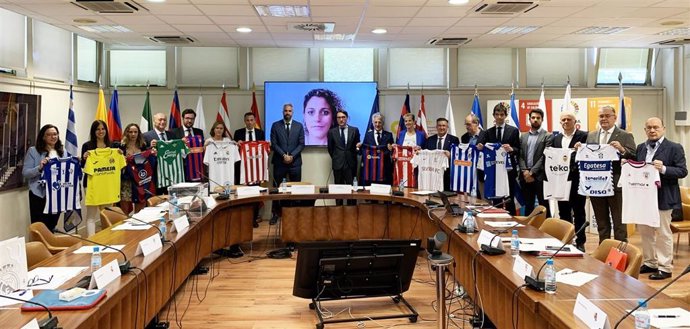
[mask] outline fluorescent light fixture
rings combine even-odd
[[[526,34],[534,31],[538,29],[540,27],[538,26],[503,26],[495,28],[489,32],[487,33],[492,34]]]
[[[284,17],[309,17],[310,15],[309,7],[304,5],[254,5],[255,8],[259,16]]]
[[[383,28],[377,28],[371,31],[371,32],[375,34],[383,34],[387,33],[387,30]]]
[[[240,27],[236,28],[236,31],[242,33],[248,33],[252,32],[252,29],[248,27]]]
[[[631,27],[605,27],[595,26],[591,26],[574,32],[571,34],[613,34],[621,32],[626,30],[630,28]]]
[[[659,35],[690,35],[690,27],[684,27],[680,28],[676,28],[671,30],[664,31],[657,34]]]
[[[328,33],[326,34],[314,34],[314,40],[321,41],[340,41],[353,40],[354,38],[354,34],[346,34]]]
[[[167,1],[165,0],[147,0],[147,2],[156,3],[161,3]]]
[[[464,5],[470,2],[468,1],[470,0],[448,0],[448,3],[452,5]]]
[[[86,31],[94,33],[123,33],[132,32],[132,31],[123,26],[117,25],[80,25],[76,26]]]

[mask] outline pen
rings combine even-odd
[[[573,274],[578,272],[580,271],[575,270],[565,273],[560,274],[562,275],[568,275]]]
[[[677,318],[681,316],[677,315],[657,315],[654,317],[661,318]]]

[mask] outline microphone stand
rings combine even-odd
[[[218,200],[228,200],[231,193],[230,189],[225,189],[225,185],[222,185],[217,182],[213,180],[202,172],[198,170],[198,174],[199,174],[205,179],[215,184],[224,188],[224,189],[223,193],[219,193],[217,198],[216,196],[217,201]]]
[[[121,274],[125,274],[129,272],[131,268],[131,264],[127,257],[125,253],[118,249],[86,238],[79,236],[56,230],[55,232],[58,233],[76,238],[80,240],[95,244],[104,248],[105,249],[110,249],[120,253],[124,259],[122,262],[119,262],[119,267]]]
[[[37,305],[45,309],[48,314],[48,318],[44,320],[38,321],[39,327],[41,329],[58,329],[58,318],[53,316],[52,313],[48,307],[40,303],[29,300],[22,299],[5,295],[0,294],[0,298],[4,298],[16,301]]]

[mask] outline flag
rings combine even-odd
[[[565,95],[564,96],[563,105],[560,110],[562,112],[571,110],[571,86],[569,80],[566,87]]]
[[[376,93],[376,95],[372,104],[371,110],[367,126],[367,131],[373,131],[374,129],[372,118],[374,114],[379,112],[379,92],[377,88]]]
[[[255,128],[257,129],[261,129],[261,119],[259,115],[259,112],[257,103],[256,99],[255,90],[253,90],[252,93],[252,100],[251,111],[254,115],[255,119]]]
[[[204,112],[203,107],[203,102],[202,97],[200,94],[199,96],[196,108],[196,114],[195,121],[193,127],[198,128],[205,132],[206,131],[205,120]]]
[[[71,84],[70,87],[70,97],[68,115],[68,119],[65,142],[65,150],[68,156],[73,156],[78,157],[78,146],[75,124],[76,123],[74,110],[73,105],[73,92]]]
[[[108,134],[111,141],[122,141],[122,128],[119,111],[118,100],[118,93],[116,88],[111,97],[110,106],[108,112]]]
[[[220,121],[224,122],[226,128],[226,132],[225,133],[228,137],[231,136],[230,129],[230,122],[229,117],[228,106],[226,100],[226,94],[224,90],[221,99],[219,109],[216,117],[216,121]]]
[[[140,127],[141,133],[143,133],[148,131],[153,130],[153,124],[152,120],[150,103],[149,96],[149,92],[147,89],[145,101],[140,121]]]
[[[625,105],[624,98],[624,94],[622,80],[622,73],[619,73],[618,79],[619,81],[619,114],[617,118],[617,125],[620,129],[625,130],[627,129],[627,122]]]
[[[423,93],[421,96],[421,102],[420,107],[416,120],[416,129],[423,132],[425,137],[425,139],[428,135],[427,118],[425,110],[425,99]]]
[[[542,122],[545,126],[545,130],[548,130],[548,124],[547,111],[543,84],[542,87],[541,92],[538,104],[538,108],[542,110],[544,114]]]
[[[517,128],[520,129],[519,114],[518,115],[519,110],[516,105],[515,102],[515,96],[514,91],[511,93],[509,105],[510,111],[511,119]]]
[[[171,130],[175,128],[178,128],[182,126],[181,121],[181,113],[179,101],[178,94],[177,90],[174,91],[174,96],[172,102],[170,112],[169,125],[169,129]]]
[[[102,120],[102,121],[107,123],[107,114],[103,89],[99,87],[99,95],[97,108],[96,113],[95,120]]]
[[[409,94],[406,94],[406,96],[405,100],[401,109],[401,113],[398,126],[396,132],[396,137],[395,135],[396,140],[398,135],[399,136],[400,132],[405,131],[406,129],[403,116],[406,114],[411,113],[410,111],[409,98]]]
[[[479,128],[483,130],[483,122],[479,97],[477,93],[475,93],[471,111],[472,115],[473,114],[478,118],[479,124]]]
[[[454,119],[452,106],[451,102],[450,93],[448,96],[447,108],[446,109],[445,117],[448,121],[449,129],[448,133],[452,135],[457,136],[456,131]]]

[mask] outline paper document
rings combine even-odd
[[[525,226],[514,221],[499,221],[501,222],[495,221],[484,221],[484,224],[488,225],[492,227],[501,228],[506,228],[515,226],[516,228],[519,227],[523,227]],[[496,216],[491,216],[494,217]]]
[[[667,308],[663,309],[649,309],[651,326],[658,328],[679,327],[686,327],[686,328],[690,326],[690,312],[681,308]]]
[[[0,303],[0,307],[23,303],[21,302],[20,302],[1,297],[3,295],[26,300],[29,300],[33,298],[33,294],[31,290],[20,290],[12,292],[8,294],[0,293]]]
[[[508,219],[513,217],[510,214],[506,213],[492,213],[482,212],[477,214],[477,217],[482,218],[504,218]]]
[[[416,195],[424,196],[429,195],[436,193],[436,191],[420,190],[419,191],[415,191],[411,192],[411,194]]]
[[[57,289],[67,281],[77,276],[78,274],[87,269],[87,267],[39,267],[32,270],[28,273],[29,282],[28,283],[28,289],[36,290]]]
[[[118,251],[116,251],[121,249],[126,245],[107,245],[110,247],[106,248],[102,246],[98,246],[101,253],[118,253]],[[96,245],[87,245],[89,246],[84,246],[74,251],[75,254],[92,254],[93,252],[93,247]],[[116,250],[111,249],[109,249],[112,248],[116,249],[118,250]]]
[[[598,277],[597,275],[578,271],[566,268],[556,273],[556,281],[562,283],[574,286],[579,287],[585,284]]]
[[[138,222],[136,223],[125,222],[121,224],[112,228],[111,230],[113,231],[128,230],[147,230],[151,228],[151,227],[152,226],[141,223]]]

